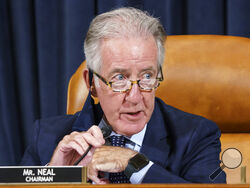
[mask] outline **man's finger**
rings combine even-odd
[[[99,127],[94,125],[94,126],[91,127],[87,132],[88,132],[92,135],[97,139],[98,139],[100,143],[104,144],[105,142],[104,137],[103,139],[103,134],[100,128]]]
[[[81,144],[81,148],[82,147],[84,151],[86,151],[90,145],[89,145],[82,134],[77,134],[79,135],[76,135],[74,139],[76,143],[77,142],[80,146]]]
[[[102,182],[100,178],[98,178],[98,171],[92,167],[89,166],[87,169],[87,175],[89,179],[93,181],[93,182],[97,184],[101,184],[101,182]]]
[[[62,149],[60,150],[65,151],[74,150],[80,155],[82,155],[84,152],[83,148],[78,143],[73,140],[67,143],[68,144],[62,143],[61,146]]]
[[[93,136],[93,135],[88,132],[85,133],[81,135],[83,136],[83,137],[86,142],[94,147],[99,147],[103,145],[104,144],[101,140],[94,137]]]

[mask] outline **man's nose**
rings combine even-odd
[[[131,88],[127,93],[126,100],[130,102],[135,104],[139,103],[142,99],[143,98],[139,87],[138,84],[134,83],[133,84],[131,87]]]

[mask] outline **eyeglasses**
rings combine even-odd
[[[157,78],[150,78],[148,74],[147,76],[141,79],[133,81],[134,80],[122,79],[122,78],[115,81],[108,81],[100,75],[94,71],[90,70],[93,74],[94,74],[109,87],[115,92],[125,92],[131,89],[134,84],[137,84],[142,91],[151,91],[159,86],[161,81],[163,81],[163,78],[162,69],[160,66],[160,72],[159,70]]]

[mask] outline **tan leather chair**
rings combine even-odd
[[[184,111],[200,115],[212,120],[216,122],[222,131],[221,143],[222,141],[222,151],[230,147],[235,147],[240,150],[243,156],[243,161],[240,167],[236,169],[225,169],[228,183],[241,183],[242,181],[240,176],[241,166],[247,166],[247,171],[246,182],[250,183],[250,38],[226,36],[210,35],[188,35],[182,36],[168,36],[166,44],[166,56],[163,68],[164,80],[156,91],[156,95],[169,104]],[[88,91],[82,77],[82,71],[86,66],[83,62],[71,79],[68,88],[67,114],[72,114],[80,110],[84,104]]]

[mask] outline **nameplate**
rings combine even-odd
[[[86,183],[87,181],[87,168],[85,167],[73,166],[43,166],[45,167],[37,166],[3,166],[5,167],[0,167],[0,184],[5,183],[59,183]]]

